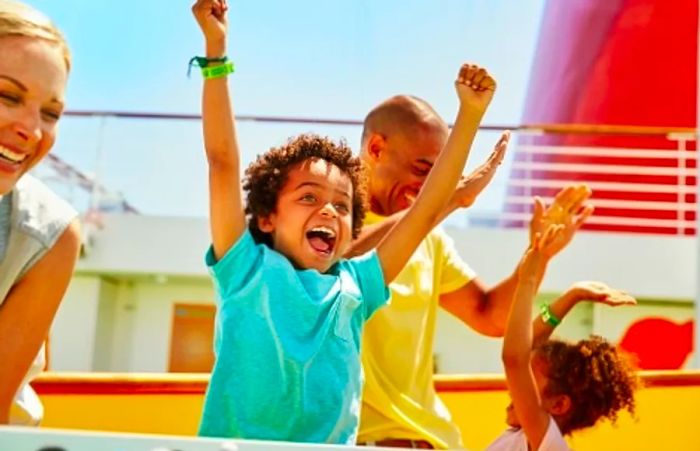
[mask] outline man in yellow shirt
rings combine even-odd
[[[362,350],[365,385],[358,443],[369,445],[408,448],[441,449],[463,448],[460,433],[435,391],[433,380],[433,346],[438,305],[478,332],[493,337],[502,336],[517,278],[516,261],[513,273],[493,287],[486,287],[456,253],[451,239],[438,228],[427,236],[403,270],[391,285],[392,300],[389,306],[379,310],[365,326]],[[372,110],[365,119],[362,140],[362,156],[368,168],[370,209],[362,235],[355,243],[351,253],[361,253],[375,246],[409,206],[417,194],[448,136],[448,126],[426,101],[413,97],[397,96],[384,101]],[[542,230],[550,223],[562,223],[569,240],[592,211],[592,206],[583,206],[591,192],[586,186],[564,188],[557,196],[553,205],[546,209],[541,200],[537,200],[530,228],[532,233]],[[509,134],[504,132],[489,160],[462,180],[444,217],[459,207],[468,207],[492,178],[508,143]]]

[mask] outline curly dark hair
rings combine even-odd
[[[309,159],[322,159],[336,166],[350,178],[353,189],[352,200],[352,237],[356,238],[361,230],[366,210],[366,178],[363,165],[359,157],[353,156],[351,150],[343,140],[336,143],[326,137],[308,133],[289,139],[285,145],[273,148],[261,155],[246,169],[243,181],[243,187],[247,198],[245,212],[248,218],[248,224],[251,234],[257,242],[272,246],[271,238],[268,233],[262,232],[258,227],[258,218],[268,216],[275,211],[279,193],[287,181],[288,173],[293,166]]]
[[[615,424],[619,410],[626,409],[633,415],[635,408],[634,393],[639,384],[637,375],[629,357],[602,337],[593,335],[590,338],[573,343],[556,340],[548,340],[535,349],[535,356],[545,361],[545,370],[548,381],[544,391],[546,396],[567,395],[571,401],[571,409],[564,417],[560,425],[563,434],[594,425],[600,418],[606,418]]]

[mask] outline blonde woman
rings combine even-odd
[[[54,144],[58,121],[64,108],[64,94],[70,66],[69,50],[63,36],[43,14],[24,4],[7,0],[0,1],[0,118],[0,424],[38,424],[43,414],[41,403],[27,383],[42,369],[44,356],[42,346],[60,302],[68,285],[79,252],[80,238],[76,212],[27,172],[46,156]]]

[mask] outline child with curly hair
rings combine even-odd
[[[636,304],[635,299],[624,292],[612,289],[599,282],[581,282],[575,285],[549,307],[543,307],[543,315],[532,323],[532,303],[544,270],[544,261],[562,238],[562,226],[549,226],[543,235],[537,234],[521,262],[518,271],[518,284],[507,322],[502,354],[508,388],[512,402],[507,411],[507,424],[513,428],[501,434],[486,451],[557,451],[570,449],[563,437],[577,430],[592,426],[603,417],[615,422],[618,410],[625,409],[634,414],[634,392],[637,386],[637,376],[627,358],[613,345],[597,335],[575,343],[547,339],[555,326],[577,302],[584,300],[606,303],[613,306]]]
[[[387,302],[387,287],[440,217],[459,180],[479,123],[495,91],[495,80],[483,69],[468,64],[461,67],[456,84],[460,105],[453,132],[412,207],[373,252],[348,260],[342,257],[361,228],[365,208],[361,164],[348,147],[314,135],[302,135],[260,157],[247,170],[242,185],[247,197],[244,209],[239,171],[240,155],[226,77],[232,69],[225,60],[227,4],[221,0],[197,0],[192,10],[206,40],[206,57],[197,62],[204,63],[203,110],[204,140],[209,169],[210,223],[213,245],[205,257],[215,283],[218,301],[215,341],[216,360],[206,396],[200,435],[323,443],[354,444],[357,433],[362,379],[359,355],[361,328],[374,311]]]

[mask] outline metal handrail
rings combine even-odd
[[[670,135],[696,135],[696,129],[689,127],[641,126],[602,124],[584,124],[570,123],[568,124],[525,124],[517,125],[493,124],[481,125],[479,129],[494,131],[510,130],[531,133],[571,134],[637,135],[666,137]],[[145,119],[201,120],[201,114],[183,113],[149,112],[73,110],[68,110],[63,115],[75,117],[107,117]],[[363,120],[349,119],[327,119],[307,117],[252,115],[236,115],[236,121],[244,121],[270,123],[285,123],[316,124],[346,126],[363,126]]]
[[[697,211],[695,203],[688,195],[695,192],[695,187],[685,183],[697,173],[693,163],[698,160],[696,150],[687,150],[686,142],[697,141],[696,129],[687,127],[635,126],[600,124],[532,124],[512,125],[481,125],[479,130],[499,132],[506,129],[526,135],[561,134],[660,137],[678,143],[675,149],[624,148],[612,146],[601,146],[535,144],[526,140],[518,145],[518,157],[512,163],[512,169],[523,171],[527,174],[533,171],[552,171],[563,174],[591,173],[603,176],[607,174],[621,174],[625,176],[677,176],[678,183],[666,184],[633,179],[619,181],[591,180],[590,185],[595,190],[603,189],[625,192],[660,193],[674,193],[678,196],[675,202],[628,199],[600,199],[596,204],[609,209],[674,211],[678,213],[676,218],[647,218],[619,217],[607,214],[589,219],[589,223],[602,225],[607,223],[618,226],[663,227],[677,228],[680,234],[687,228],[695,228],[695,221],[686,217],[684,213]],[[101,118],[103,122],[110,119],[172,120],[201,121],[201,114],[156,112],[72,110],[64,113],[68,116]],[[338,126],[362,126],[363,121],[351,119],[325,119],[309,117],[250,115],[238,115],[237,121],[276,124],[312,124]],[[644,162],[629,166],[615,164],[614,160],[607,164],[561,161],[533,160],[532,156],[537,154],[577,156],[581,157],[634,158]],[[514,177],[508,181],[508,186],[547,189],[560,187],[563,182],[559,180],[534,180],[525,175],[525,179]],[[506,202],[519,208],[531,205],[528,190],[519,194],[511,193],[506,196]],[[525,219],[526,213],[504,212],[498,214],[497,222]],[[89,190],[94,180],[76,170],[73,175],[80,185]],[[485,216],[474,211],[469,221],[491,220],[492,212]],[[126,211],[135,212],[135,207],[125,203]],[[669,167],[667,159],[677,160],[677,164]],[[96,184],[95,189],[105,190]]]

